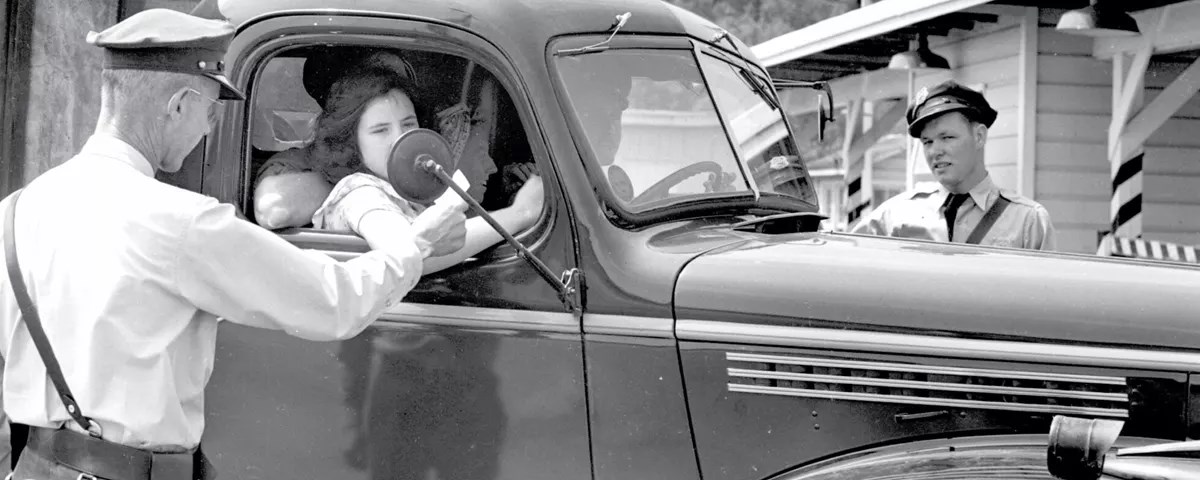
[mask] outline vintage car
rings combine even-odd
[[[547,279],[511,245],[500,244],[456,267],[424,277],[414,291],[359,336],[340,342],[309,342],[278,332],[224,324],[207,394],[206,450],[225,478],[664,479],[870,478],[910,469],[904,458],[933,458],[942,478],[1047,478],[1044,438],[1055,415],[1123,421],[1126,440],[1138,444],[1200,437],[1200,269],[1182,265],[822,232],[810,178],[771,79],[745,44],[709,21],[656,0],[221,0],[220,12],[238,26],[225,64],[249,99],[227,104],[221,122],[181,171],[163,180],[232,203],[254,222],[253,187],[259,165],[276,152],[304,145],[320,108],[306,91],[304,73],[371,48],[401,55],[429,90],[428,108],[463,103],[475,125],[487,125],[486,148],[498,169],[481,200],[488,209],[504,205],[504,167],[532,161],[545,183],[545,208],[535,226],[512,234],[556,275]],[[276,232],[293,244],[346,259],[368,248],[354,235],[299,227]],[[876,470],[854,470],[856,462],[882,455]],[[1013,444],[1040,455],[1003,455]]]

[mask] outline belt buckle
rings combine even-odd
[[[87,427],[87,433],[93,437],[101,440],[103,434],[103,430],[99,423],[92,419],[88,419],[89,423]]]

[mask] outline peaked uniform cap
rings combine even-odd
[[[952,81],[947,81],[935,86],[923,89],[918,93],[907,111],[908,133],[915,138],[919,138],[925,123],[933,118],[949,112],[959,111],[969,119],[991,127],[997,117],[997,111],[992,108],[982,93]]]
[[[183,73],[206,77],[216,81],[221,87],[219,98],[227,100],[244,100],[245,96],[224,75],[224,65],[223,58],[234,34],[234,26],[227,21],[207,19],[168,9],[150,9],[136,14],[100,32],[88,32],[87,43],[105,48],[104,69],[129,69]]]

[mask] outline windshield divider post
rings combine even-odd
[[[752,192],[756,204],[761,198],[761,191],[745,162],[745,155],[739,142],[732,137],[732,125],[728,124],[719,102],[713,97],[713,107],[721,124],[727,139],[733,151],[738,168],[743,176],[743,180]],[[698,46],[693,49],[694,55],[709,55],[718,60],[729,65],[733,68],[737,69],[739,77],[745,82],[750,82],[743,76],[746,72],[744,67],[722,59],[721,57],[700,51]],[[701,78],[704,82],[709,95],[713,96],[713,92],[706,69],[701,66],[699,70]],[[750,85],[750,89],[761,96],[760,92]],[[696,65],[702,65],[699,61]]]

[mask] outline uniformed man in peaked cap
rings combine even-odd
[[[203,392],[213,365],[218,318],[316,340],[346,339],[360,332],[389,305],[399,301],[420,278],[423,258],[453,252],[462,246],[464,218],[461,203],[431,207],[392,242],[344,263],[296,247],[238,217],[233,206],[155,181],[156,171],[174,172],[218,119],[222,100],[242,100],[243,94],[224,77],[222,59],[235,29],[229,24],[168,10],[147,10],[86,39],[104,50],[101,111],[95,132],[76,156],[47,172],[2,202],[6,273],[0,275],[0,352],[5,359],[3,391],[4,409],[13,422],[29,425],[28,443],[19,456],[13,479],[175,479],[212,478],[198,447],[204,427]],[[360,219],[363,229],[378,221],[370,213]]]
[[[989,175],[985,163],[985,148],[988,131],[998,115],[981,93],[950,80],[919,92],[907,111],[908,133],[922,142],[927,163],[938,184],[905,192],[890,199],[866,216],[853,228],[853,232],[879,235],[1052,251],[1055,247],[1054,231],[1049,214],[1040,204],[995,184]]]

